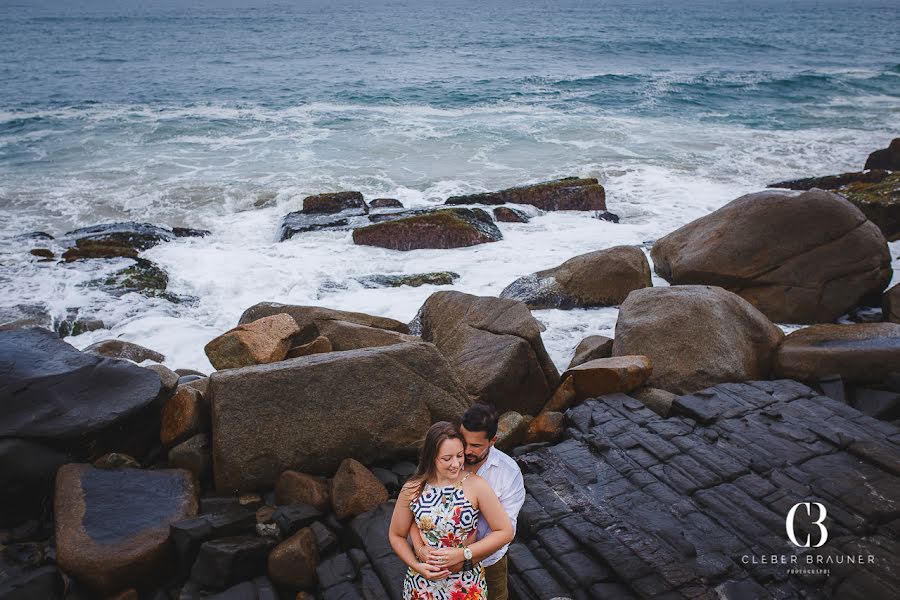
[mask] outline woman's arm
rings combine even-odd
[[[414,521],[413,514],[409,507],[411,496],[411,489],[404,487],[401,491],[395,505],[389,529],[389,541],[394,551],[404,563],[427,579],[432,580],[443,578],[450,574],[447,569],[430,565],[419,561],[414,554],[407,541],[407,536]]]
[[[468,546],[472,553],[472,560],[477,561],[487,557],[512,541],[514,534],[511,522],[506,512],[490,485],[483,479],[479,477],[472,482],[471,490],[481,514],[481,518],[485,518],[492,531],[482,539]],[[464,561],[464,550],[460,548],[443,548],[431,550],[429,563],[434,564],[442,558],[446,558],[448,564],[453,564]]]

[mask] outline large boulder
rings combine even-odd
[[[714,212],[690,223],[658,240],[650,253],[657,273],[674,284],[704,284],[720,286],[736,293],[750,302],[771,319],[778,322],[806,323],[831,321],[858,305],[862,299],[872,294],[880,294],[891,278],[890,255],[883,234],[859,210],[839,195],[817,189],[798,194],[774,190],[742,196]]]
[[[650,267],[645,255],[639,248],[628,246],[618,246],[577,256],[556,267],[519,278],[504,289],[499,296],[524,302],[531,309],[559,308],[564,309],[617,305],[622,303],[631,291],[652,286]]]
[[[259,490],[272,487],[279,475],[289,469],[311,474],[331,475],[344,458],[352,457],[365,463],[414,454],[432,422],[458,418],[471,404],[442,354],[431,344],[416,342],[380,347],[312,355],[271,364],[217,372],[210,377],[215,484],[220,492]]]
[[[472,204],[498,205],[510,203],[531,205],[547,211],[565,210],[602,211],[606,210],[604,189],[595,178],[583,178],[572,177],[499,191],[451,197],[444,203],[449,205]]]
[[[353,230],[353,240],[355,244],[373,246],[404,251],[429,248],[440,249],[465,247],[502,240],[502,234],[488,214],[479,209],[455,208],[423,212],[394,220],[377,223]]]
[[[862,323],[858,324],[821,324],[798,330],[786,336],[776,355],[775,364],[775,373],[778,377],[809,381],[815,381],[824,376],[838,374],[845,382],[862,383],[881,383],[893,372],[900,371],[900,323]]]
[[[865,164],[864,169],[871,169],[900,170],[900,138],[895,138],[890,143],[888,148],[876,150],[869,155]]]
[[[511,411],[534,415],[538,412],[559,384],[559,373],[545,350],[541,337],[541,326],[523,303],[513,300],[490,297],[480,297],[453,291],[442,291],[431,295],[420,310],[419,317],[423,339],[434,343],[449,360],[469,394],[479,401],[493,404],[500,413]]]
[[[300,327],[289,314],[279,313],[240,325],[207,343],[204,350],[211,363],[217,370],[242,367],[251,365],[276,362],[284,359],[291,347],[293,336],[300,333]]]
[[[57,562],[61,569],[101,594],[109,594],[130,586],[154,583],[172,567],[169,543],[170,524],[196,514],[198,505],[196,484],[190,473],[182,470],[158,470],[148,471],[132,469],[104,470],[81,464],[69,464],[60,468],[56,480],[54,508]]]
[[[893,173],[884,170],[877,169],[868,171],[845,173],[830,176],[807,178],[781,182],[769,185],[770,188],[784,188],[796,190],[809,190],[813,188],[832,190],[843,196],[860,209],[867,218],[878,226],[888,241],[895,241],[900,238],[900,172]]]
[[[142,457],[159,435],[160,413],[165,397],[160,377],[152,371],[127,362],[80,352],[47,330],[35,328],[0,332],[0,437],[28,439],[72,454],[79,459],[90,460],[108,452],[116,451]]]
[[[653,371],[646,385],[681,394],[689,393],[723,382],[737,382],[769,378],[774,353],[785,334],[752,305],[735,294],[714,286],[674,286],[647,288],[633,292],[620,307],[613,345],[613,356],[644,355],[652,360]]]
[[[264,302],[255,305],[247,309],[240,318],[239,324],[246,324],[268,316],[283,313],[290,315],[300,328],[300,332],[294,336],[295,344],[310,343],[319,336],[319,325],[326,321],[337,320],[406,334],[410,332],[407,324],[390,318],[370,315],[362,313],[338,310],[321,307],[292,305]]]

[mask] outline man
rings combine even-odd
[[[498,416],[495,410],[487,404],[477,403],[467,410],[461,419],[460,430],[465,439],[465,470],[476,473],[487,481],[497,495],[512,523],[515,533],[517,517],[525,499],[525,492],[522,473],[516,462],[494,446],[497,439]],[[482,561],[490,600],[508,600],[507,577],[508,570],[507,545]],[[424,544],[414,523],[411,534],[417,557],[424,562],[428,561],[430,552],[428,545]],[[484,519],[479,519],[476,540],[480,540],[491,532]]]

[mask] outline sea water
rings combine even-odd
[[[101,318],[107,328],[66,339],[78,348],[115,336],[165,353],[167,365],[210,371],[203,344],[235,325],[242,311],[260,300],[326,306],[410,320],[428,296],[441,288],[494,296],[517,277],[558,264],[575,255],[620,244],[651,246],[654,240],[736,198],[775,181],[861,169],[868,154],[900,134],[900,18],[892,1],[655,0],[408,0],[244,2],[0,0],[0,307],[39,303],[59,319],[77,308],[80,318]],[[606,188],[608,208],[622,218],[617,225],[574,212],[537,214],[529,224],[500,224],[504,240],[469,248],[404,252],[354,245],[349,231],[305,233],[279,243],[279,221],[309,194],[358,189],[369,199],[392,196],[410,207],[438,206],[449,196],[513,186],[572,175],[599,178]],[[177,304],[136,294],[114,296],[88,283],[131,262],[127,261],[38,262],[27,250],[55,243],[16,239],[19,234],[41,230],[56,236],[78,227],[126,220],[208,229],[212,235],[161,244],[143,254],[169,273],[169,291],[194,300]],[[616,308],[533,312],[547,326],[543,339],[558,367],[565,368],[576,344],[587,334],[614,334]],[[453,286],[369,289],[355,280],[361,276],[450,270],[461,276]],[[896,271],[900,244],[890,245]]]

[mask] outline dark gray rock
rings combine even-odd
[[[0,527],[10,527],[30,518],[38,518],[48,514],[52,508],[51,504],[53,484],[58,468],[71,460],[66,454],[27,440],[12,438],[0,439],[0,503],[4,508],[0,513]]]
[[[494,209],[493,212],[494,217],[497,222],[527,223],[531,220],[527,214],[520,210],[509,207],[502,206]]]
[[[547,211],[563,210],[602,211],[606,209],[604,187],[594,178],[584,178],[570,177],[562,179],[498,191],[451,197],[446,200],[445,204],[450,205],[477,204],[497,205],[508,204],[528,204]]]
[[[900,170],[900,138],[895,138],[890,143],[888,148],[876,150],[869,155],[864,167],[866,169],[871,169]]]
[[[125,361],[103,358],[80,352],[48,331],[40,329],[0,332],[0,405],[4,408],[0,420],[0,436],[25,438],[73,453],[76,457],[90,459],[109,452],[120,452],[141,458],[158,438],[160,413],[163,399],[161,378],[154,372]]]
[[[381,208],[404,208],[403,204],[398,200],[390,198],[378,198],[373,200],[369,203],[369,207],[374,209]]]
[[[273,513],[272,518],[273,522],[277,525],[283,539],[289,537],[301,529],[310,525],[314,522],[322,518],[322,513],[314,507],[310,505],[301,503],[298,503],[280,507]]]
[[[0,331],[4,331],[24,329],[38,327],[49,330],[55,330],[54,325],[54,321],[44,305],[38,304],[20,304],[13,306],[0,308]]]
[[[406,275],[375,275],[359,278],[358,281],[368,288],[391,287],[399,287],[403,286],[418,287],[425,285],[452,285],[460,276],[456,273],[448,271],[442,271],[438,272],[434,272]]]
[[[174,240],[177,236],[171,230],[145,223],[126,222],[98,225],[74,230],[66,233],[64,238],[69,238],[75,242],[82,240],[128,246],[137,250],[146,250],[160,243]]]
[[[184,576],[189,575],[193,564],[196,560],[203,543],[217,538],[237,536],[252,533],[256,524],[256,514],[252,511],[233,509],[223,513],[213,514],[205,514],[179,521],[170,526],[170,536],[174,549],[180,573]]]
[[[275,540],[249,535],[213,540],[202,544],[198,557],[191,570],[191,579],[205,587],[220,589],[231,586],[239,582],[249,580],[266,573],[268,553],[276,546]]]
[[[108,339],[92,344],[83,350],[83,352],[109,358],[127,359],[138,363],[148,360],[159,363],[165,362],[165,356],[159,353],[134,343],[116,339]]]
[[[5,577],[0,583],[0,600],[54,600],[63,597],[64,586],[61,574],[55,566],[45,566],[34,570],[30,570],[10,577],[8,573],[4,573]]]

